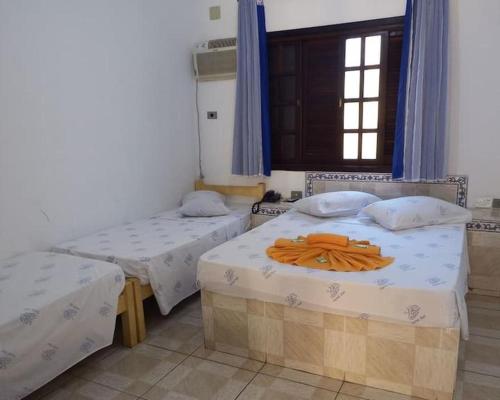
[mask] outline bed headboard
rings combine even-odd
[[[320,193],[329,192],[350,190],[368,192],[376,195],[383,199],[389,199],[398,197],[418,195],[435,197],[446,201],[451,202],[463,207],[467,206],[467,188],[468,180],[467,176],[459,175],[450,175],[444,181],[431,183],[419,182],[409,182],[393,181],[390,173],[353,173],[331,172],[306,172],[305,179],[305,197]]]
[[[195,183],[195,190],[205,190],[214,191],[218,192],[227,196],[241,196],[250,197],[258,199],[262,198],[265,192],[265,183],[259,183],[254,186],[243,186],[221,185],[214,185],[206,184],[201,180],[196,180]]]

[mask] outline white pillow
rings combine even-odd
[[[398,230],[414,228],[428,225],[449,224],[458,224],[470,222],[472,219],[472,215],[470,211],[464,208],[448,202],[435,198],[424,196],[408,196],[382,201],[369,205],[362,210],[363,213],[368,215],[374,219],[377,223],[390,230]]]
[[[356,215],[363,207],[381,200],[379,197],[369,193],[353,191],[340,191],[338,192],[332,192],[324,193],[304,198],[294,203],[293,208],[301,212],[315,216],[322,217],[330,217]]]
[[[182,201],[182,205],[179,210],[182,215],[190,217],[205,217],[226,215],[230,213],[230,210],[224,205],[225,196],[219,193],[211,191],[194,191],[196,192],[191,192],[185,195]]]

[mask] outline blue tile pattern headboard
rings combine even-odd
[[[354,173],[332,172],[305,172],[305,197],[320,193],[344,190],[353,190],[369,192],[385,199],[413,195],[425,195],[438,198],[455,203],[460,206],[467,207],[467,193],[468,177],[464,175],[450,175],[444,181],[436,182],[411,182],[393,181],[390,173]]]

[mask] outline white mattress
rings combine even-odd
[[[222,243],[247,231],[250,224],[250,208],[246,205],[232,205],[230,215],[215,217],[184,217],[175,209],[158,214],[149,218],[115,227],[80,239],[60,244],[53,250],[86,257],[110,261],[120,265],[127,275],[139,278],[142,284],[150,283],[162,313],[166,316],[177,303],[199,290],[196,284],[196,268],[199,257],[205,252]]]
[[[332,312],[351,316],[430,327],[457,327],[461,324],[463,337],[467,337],[468,333],[465,299],[468,262],[465,225],[440,225],[395,232],[386,229],[365,218],[316,218],[293,210],[247,233],[204,254],[200,259],[198,277],[201,287],[223,294],[256,299],[325,312]],[[347,235],[352,239],[367,240],[381,246],[383,255],[396,257],[394,263],[382,269],[368,272],[333,272],[282,264],[267,257],[265,250],[279,237],[291,238],[315,232],[329,232]]]
[[[0,399],[20,399],[51,380],[90,354],[112,343],[115,324],[118,298],[124,286],[124,274],[118,266],[108,263],[59,254],[39,252],[35,252],[0,262]]]

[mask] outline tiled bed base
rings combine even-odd
[[[208,348],[317,374],[432,400],[452,399],[458,359],[459,329],[424,328],[408,325],[388,323],[305,310],[261,301],[227,296],[203,290],[202,299],[205,345]]]

